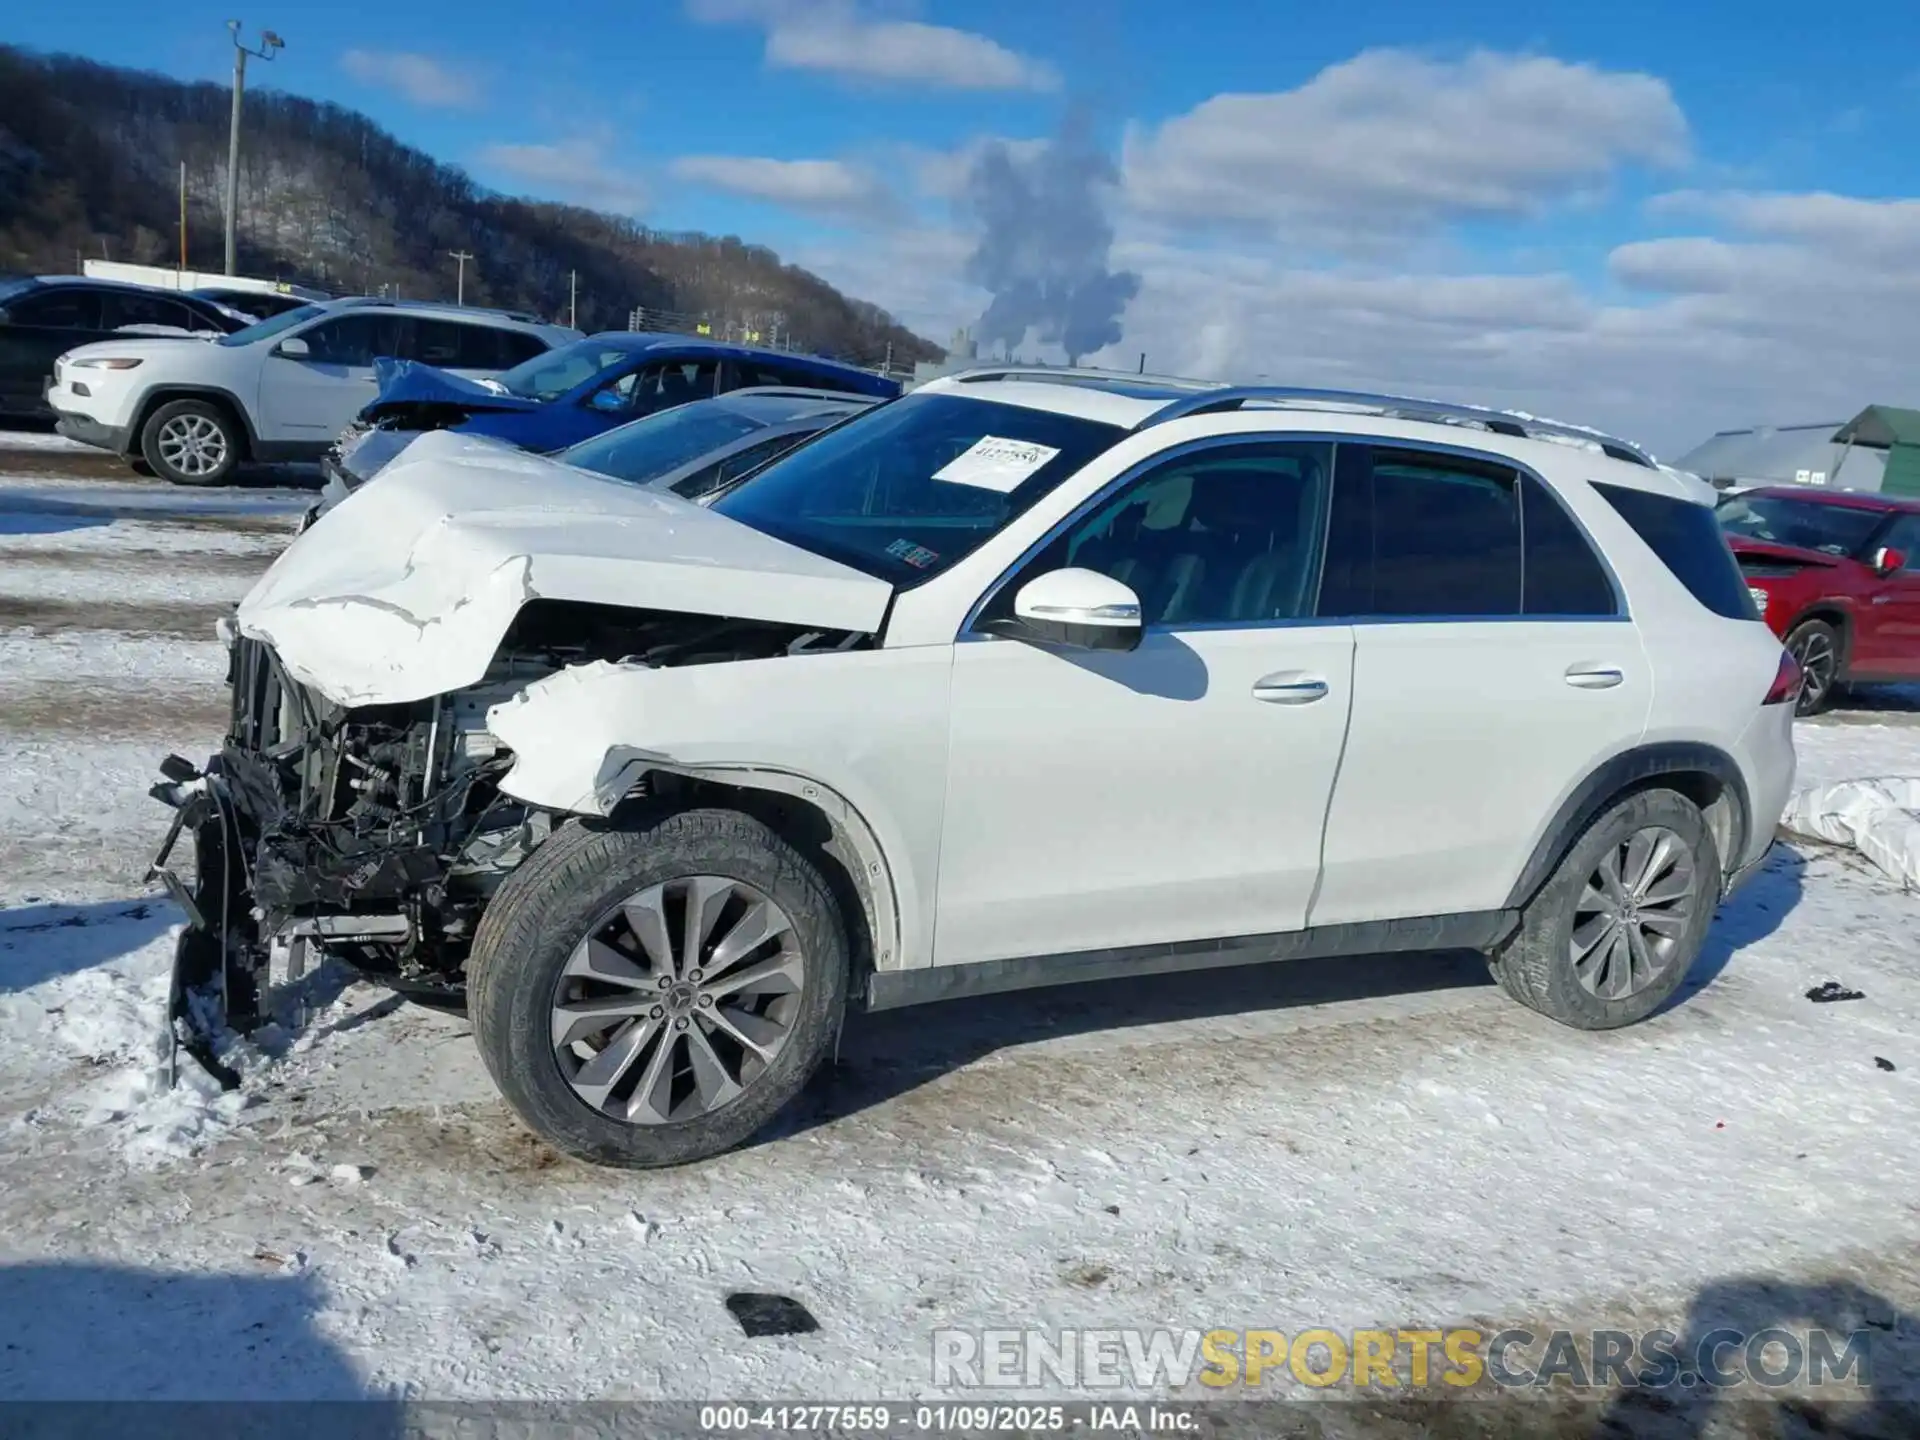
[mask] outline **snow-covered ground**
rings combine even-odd
[[[607,1174],[565,1163],[515,1126],[484,1074],[464,1023],[323,974],[228,1096],[206,1084],[158,1092],[149,1070],[177,914],[140,879],[166,817],[144,793],[162,754],[204,755],[223,719],[215,614],[283,544],[303,496],[49,482],[0,480],[0,1397],[901,1397],[931,1393],[931,1333],[949,1327],[1385,1327],[1451,1324],[1682,1327],[1697,1305],[1738,1325],[1834,1323],[1822,1286],[1851,1285],[1912,1375],[1920,1354],[1919,903],[1839,849],[1784,850],[1723,912],[1683,999],[1649,1023],[1605,1036],[1572,1033],[1503,1000],[1470,957],[1408,956],[1158,978],[1019,995],[850,1020],[837,1063],[777,1132],[739,1153],[673,1173]],[[1920,773],[1920,712],[1891,692],[1887,708],[1800,727],[1803,780]],[[722,1301],[736,1289],[793,1295],[820,1321],[814,1334],[747,1340]],[[1864,998],[1812,1005],[1804,992],[1831,978]]]

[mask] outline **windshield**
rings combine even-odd
[[[317,305],[303,305],[219,338],[216,343],[229,346],[247,345],[273,338],[294,327],[325,314],[325,309]]]
[[[658,412],[557,452],[554,459],[631,483],[645,484],[763,426],[762,422],[718,402],[694,403]]]
[[[776,461],[715,502],[712,508],[754,528],[897,584],[918,584],[960,560],[1070,475],[1125,435],[1119,427],[1049,411],[943,394],[911,395],[845,423]]]
[[[543,402],[550,401],[595,378],[636,359],[636,351],[587,338],[536,356],[499,374],[495,383],[509,394]]]
[[[1715,512],[1728,535],[1842,556],[1856,554],[1886,517],[1879,511],[1786,498],[1741,495],[1723,499]]]

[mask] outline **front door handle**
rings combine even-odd
[[[1571,667],[1565,672],[1566,683],[1579,688],[1594,689],[1610,688],[1623,683],[1625,676],[1621,668],[1604,666],[1579,664]]]
[[[1329,687],[1324,678],[1299,671],[1283,671],[1267,675],[1256,681],[1252,688],[1253,698],[1270,703],[1296,705],[1316,702],[1327,695]]]

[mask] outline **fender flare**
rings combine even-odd
[[[235,393],[221,386],[190,382],[161,382],[155,383],[140,395],[128,433],[128,442],[134,455],[139,453],[146,424],[158,408],[173,401],[194,399],[217,401],[227,406],[239,420],[250,456],[257,452],[259,441],[251,414]]]
[[[1505,899],[1506,908],[1519,910],[1531,900],[1582,832],[1618,797],[1663,776],[1692,774],[1709,776],[1729,800],[1730,843],[1721,858],[1723,873],[1737,869],[1748,840],[1751,810],[1747,784],[1738,764],[1724,751],[1701,742],[1664,742],[1639,746],[1612,756],[1589,774],[1560,805],[1535,845],[1532,855]]]

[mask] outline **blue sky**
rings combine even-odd
[[[284,34],[288,48],[249,80],[340,101],[493,187],[631,210],[656,226],[729,232],[770,245],[941,338],[985,302],[961,275],[975,236],[954,192],[982,145],[1004,139],[1029,156],[1073,109],[1086,115],[1120,175],[1107,200],[1117,233],[1112,262],[1142,275],[1119,350],[1178,368],[1404,386],[1565,411],[1652,433],[1668,448],[1725,423],[1846,414],[1870,400],[1920,404],[1920,371],[1889,333],[1920,314],[1920,23],[1916,5],[1485,3],[1413,6],[1354,0],[1335,6],[1119,0],[682,0],[552,7],[432,0],[387,10],[282,0],[244,19]],[[5,40],[193,78],[224,80],[231,69],[222,7],[100,1],[10,15]]]

